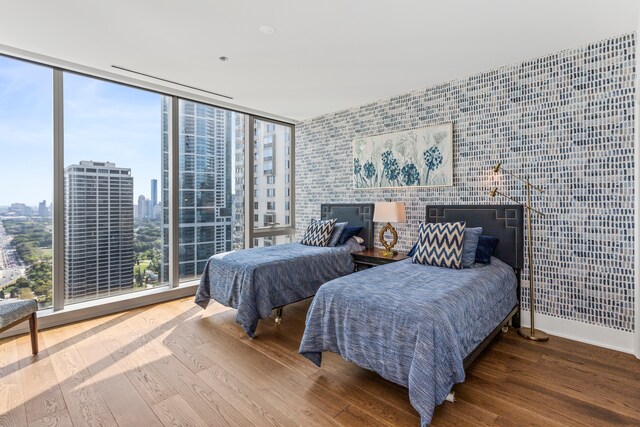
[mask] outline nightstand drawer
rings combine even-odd
[[[403,260],[409,258],[403,253],[397,253],[392,257],[384,256],[382,250],[377,249],[373,249],[352,254],[356,269],[356,271],[372,267],[391,263]]]

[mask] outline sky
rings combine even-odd
[[[161,186],[161,95],[112,83],[73,74],[67,72],[64,77],[65,151],[64,166],[87,160],[114,162],[117,167],[131,168],[134,179],[134,199],[136,203],[139,195],[150,197],[150,179],[156,179]],[[0,56],[0,207],[16,202],[34,206],[43,200],[52,201],[52,69]],[[157,195],[161,198],[161,188]]]

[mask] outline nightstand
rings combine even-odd
[[[372,267],[391,263],[403,260],[409,258],[404,252],[400,252],[391,257],[382,256],[382,250],[378,249],[370,249],[352,254],[355,265],[355,271],[360,271]]]

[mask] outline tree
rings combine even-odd
[[[26,288],[30,287],[30,282],[26,279],[22,277],[21,277],[16,280],[15,284],[17,288]]]
[[[135,277],[135,281],[137,285],[137,286],[142,287],[144,284],[144,273],[143,273],[141,268],[137,268],[136,270]]]
[[[5,299],[5,295],[4,290],[0,290],[0,299]]]

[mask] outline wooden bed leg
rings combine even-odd
[[[276,309],[276,316],[275,321],[276,325],[280,325],[282,322],[282,318],[283,308],[281,307]]]
[[[37,318],[37,314],[34,312],[29,319],[30,336],[31,340],[32,352],[33,355],[37,355],[38,351],[38,337]]]

